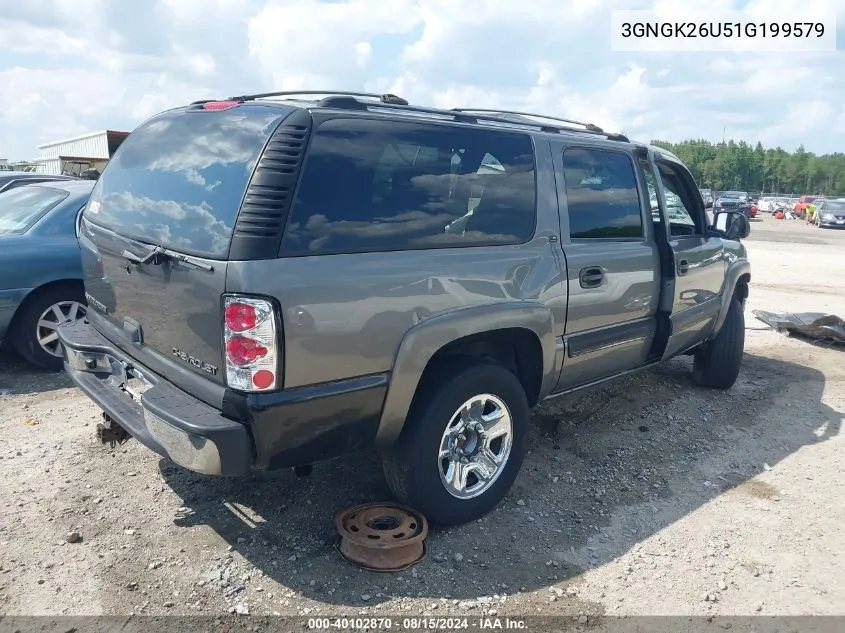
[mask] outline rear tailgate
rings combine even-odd
[[[206,110],[196,107],[169,111],[144,123],[125,140],[102,174],[83,215],[81,237],[89,313],[96,327],[119,348],[157,373],[216,407],[221,405],[225,383],[222,313],[222,299],[233,232],[250,178],[269,138],[291,109],[251,104],[220,110]]]

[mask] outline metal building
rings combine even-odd
[[[105,130],[38,146],[42,156],[36,159],[38,173],[79,175],[86,170],[95,169],[101,173],[108,161],[129,133],[109,130]]]

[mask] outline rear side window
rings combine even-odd
[[[23,234],[31,228],[49,211],[70,195],[67,191],[41,186],[30,185],[11,189],[0,193],[0,234]]]
[[[533,145],[527,134],[441,126],[424,123],[345,119],[333,119],[322,124],[313,136],[283,243],[282,254],[304,255],[501,244],[520,244],[532,239],[535,227],[535,183]]]
[[[194,255],[221,259],[227,256],[234,225],[252,171],[267,140],[287,111],[263,106],[240,106],[229,110],[188,112],[178,110],[160,115],[144,124],[127,137],[100,177],[84,214],[86,220],[142,242]]]
[[[641,209],[634,166],[630,157],[624,153],[600,149],[570,148],[565,150],[563,157],[564,174],[571,239],[592,238],[642,238],[644,233]]]

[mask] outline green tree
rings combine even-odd
[[[840,197],[845,197],[845,153],[818,155],[806,151],[802,145],[794,152],[790,153],[779,147],[766,149],[759,141],[753,147],[743,141],[737,142],[733,141],[714,143],[701,139],[672,143],[660,140],[651,141],[653,145],[664,148],[678,156],[689,168],[700,187],[721,190],[733,189],[754,192],[772,192],[801,195],[806,193]]]

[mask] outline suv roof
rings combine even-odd
[[[311,111],[328,110],[359,111],[386,115],[402,115],[420,118],[522,131],[529,130],[542,135],[595,136],[653,151],[680,162],[676,155],[663,148],[631,140],[622,133],[606,131],[595,124],[552,116],[518,111],[483,108],[461,108],[445,109],[411,105],[407,100],[392,94],[380,94],[360,92],[303,90],[305,91],[284,91],[236,96],[223,100],[200,100],[189,105],[210,109],[222,109],[248,102],[259,102],[264,105],[293,106]]]

